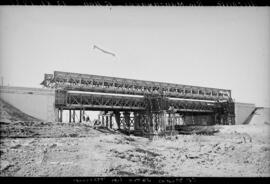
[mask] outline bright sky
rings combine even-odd
[[[25,7],[21,6],[1,6],[0,11],[0,74],[4,79],[4,85],[39,87],[45,73],[51,73],[56,70],[92,74],[166,82],[182,84],[231,89],[233,98],[239,102],[254,103],[258,106],[270,106],[270,7],[264,7],[58,7],[32,6]],[[97,49],[93,50],[93,44],[107,51],[115,53],[116,57],[103,53]]]

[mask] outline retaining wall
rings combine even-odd
[[[43,121],[56,121],[57,119],[57,112],[55,108],[55,90],[51,89],[34,88],[22,87],[17,87],[4,86],[0,87],[0,98],[19,109],[23,112],[30,115]]]
[[[255,104],[247,103],[245,103],[235,102],[235,124],[243,124],[244,122],[252,112],[255,108]]]

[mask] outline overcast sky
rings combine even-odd
[[[45,73],[52,73],[57,70],[129,78],[167,82],[182,84],[231,89],[233,98],[239,102],[256,103],[257,106],[270,106],[270,7],[264,7],[119,7],[45,7],[1,6],[0,11],[0,74],[4,79],[4,85],[39,87]],[[105,50],[116,54],[116,58],[93,48],[93,44]]]

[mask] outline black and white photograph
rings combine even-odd
[[[270,177],[270,7],[175,6],[8,6],[0,6],[0,177],[190,177]]]

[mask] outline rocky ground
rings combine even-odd
[[[261,120],[255,118],[251,125],[220,126],[204,127],[203,129],[215,130],[213,134],[196,135],[196,134],[161,137],[155,137],[152,139],[125,135],[117,131],[100,128],[96,129],[83,124],[72,124],[44,122],[18,121],[1,121],[0,160],[0,176],[226,176],[270,176],[270,127],[268,122],[259,123],[253,122]]]

